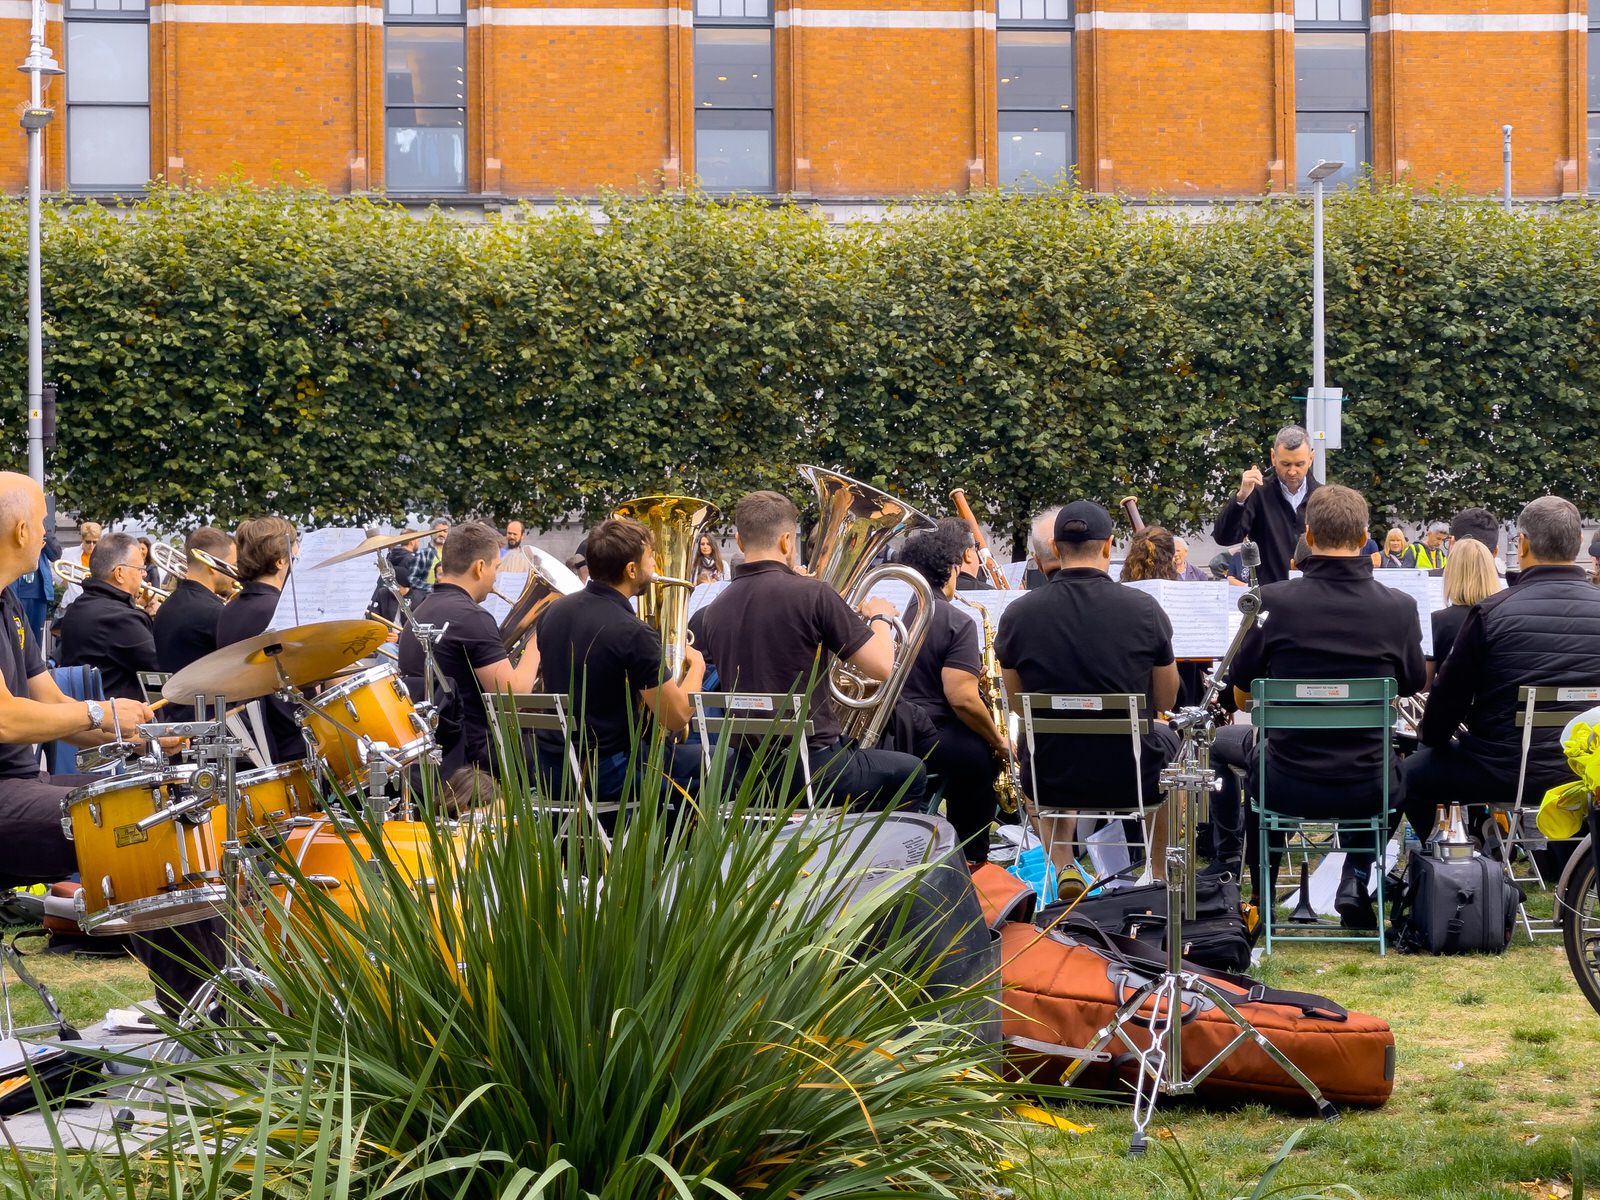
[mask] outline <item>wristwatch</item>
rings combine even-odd
[[[103,705],[94,700],[87,700],[86,704],[90,721],[89,730],[94,731],[99,729],[104,719],[105,711]]]

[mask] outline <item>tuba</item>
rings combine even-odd
[[[564,563],[547,552],[536,547],[525,545],[521,547],[531,563],[522,592],[514,601],[495,591],[511,606],[506,616],[500,623],[499,632],[504,646],[514,664],[518,661],[535,631],[538,620],[550,603],[562,596],[582,590],[583,584]]]
[[[917,609],[909,627],[903,618],[890,620],[897,645],[893,669],[885,682],[872,681],[843,662],[835,662],[828,676],[828,692],[833,701],[846,711],[842,723],[844,736],[869,749],[881,736],[928,631],[933,609],[932,590],[920,573],[893,563],[872,569],[871,562],[902,531],[935,529],[935,523],[916,509],[875,488],[838,473],[814,466],[802,466],[799,473],[817,489],[820,514],[808,560],[813,575],[837,590],[852,607],[858,607],[879,583],[893,579],[906,584],[914,595]]]
[[[614,518],[637,521],[650,531],[658,570],[652,587],[639,597],[639,616],[660,634],[666,660],[675,679],[680,673],[689,636],[687,631],[689,597],[694,585],[689,578],[701,534],[721,517],[718,509],[706,501],[687,496],[661,495],[631,498],[613,510]]]

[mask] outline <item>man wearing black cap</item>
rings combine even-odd
[[[1180,685],[1168,618],[1151,595],[1113,582],[1109,574],[1114,523],[1105,508],[1081,499],[1065,506],[1056,517],[1053,548],[1062,565],[1048,584],[1011,602],[1002,615],[995,647],[1009,693],[1143,694],[1150,715],[1172,708]],[[1143,737],[1137,773],[1127,738],[1041,736],[1036,764],[1022,772],[1027,786],[1037,777],[1041,806],[1105,810],[1134,810],[1136,782],[1146,807],[1159,803],[1159,772],[1176,754],[1179,739],[1165,726],[1154,723]],[[1158,810],[1152,831],[1153,871],[1164,878],[1165,815]]]
[[[1314,456],[1306,430],[1294,425],[1279,430],[1271,454],[1271,469],[1264,473],[1253,465],[1242,474],[1238,490],[1216,519],[1213,535],[1218,543],[1227,547],[1252,538],[1260,548],[1261,560],[1257,573],[1260,583],[1287,580],[1290,560],[1296,541],[1305,529],[1305,501],[1320,484],[1310,474]]]

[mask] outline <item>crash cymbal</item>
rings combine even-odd
[[[407,542],[421,539],[430,535],[425,531],[405,531],[397,534],[365,538],[362,542],[353,548],[330,557],[314,565],[311,569],[319,569],[382,550]]]
[[[281,686],[279,666],[290,685],[301,686],[322,680],[378,649],[389,637],[389,630],[381,623],[361,619],[313,623],[266,633],[222,648],[202,658],[170,677],[162,689],[162,696],[177,703],[191,703],[197,694],[211,700],[220,695],[231,704],[270,695]]]

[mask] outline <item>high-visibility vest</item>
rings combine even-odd
[[[1416,569],[1432,570],[1445,567],[1448,555],[1442,546],[1438,550],[1431,551],[1421,542],[1411,544],[1407,549],[1411,552],[1412,564]]]

